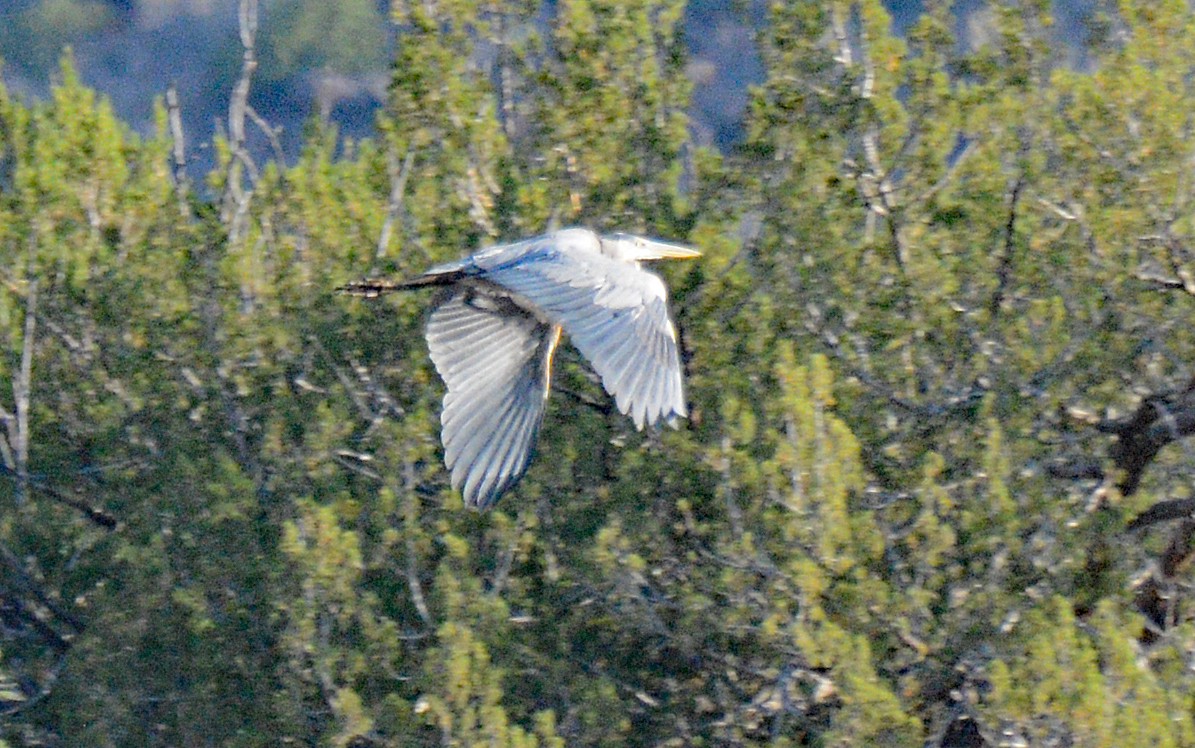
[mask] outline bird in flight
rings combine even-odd
[[[621,412],[630,416],[639,430],[662,421],[674,426],[677,418],[687,415],[675,328],[668,311],[666,287],[659,276],[640,267],[641,261],[701,256],[693,249],[621,233],[602,236],[583,228],[569,228],[519,242],[489,247],[461,260],[435,266],[419,276],[405,281],[365,280],[341,287],[345,293],[373,297],[392,291],[437,286],[446,288],[429,317],[426,336],[432,361],[447,387],[441,419],[444,451],[453,486],[461,491],[467,504],[482,509],[490,507],[523,476],[530,462],[550,388],[552,359],[563,331],[592,366]]]

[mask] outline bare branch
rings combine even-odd
[[[433,620],[429,610],[418,573],[417,562],[417,554],[413,532],[416,522],[417,501],[416,490],[416,480],[413,461],[408,457],[404,460],[403,471],[404,491],[407,503],[405,520],[407,525],[406,545],[406,576],[412,601],[420,618],[428,629],[434,628]]]
[[[511,56],[507,40],[509,20],[506,14],[497,14],[497,33],[493,41],[496,47],[495,64],[498,70],[498,82],[497,92],[499,99],[499,117],[503,132],[509,141],[516,137],[516,100],[514,76],[510,62]]]
[[[804,322],[805,329],[820,340],[829,350],[832,356],[841,363],[847,376],[857,379],[875,395],[886,400],[893,406],[917,417],[925,424],[934,419],[974,407],[984,396],[990,388],[990,382],[983,376],[965,385],[961,385],[952,392],[944,392],[944,396],[935,402],[921,403],[902,396],[870,372],[867,367],[868,353],[864,343],[857,341],[857,350],[852,354],[840,336],[825,327],[822,312],[817,306],[809,304]],[[853,363],[862,359],[860,364]]]
[[[185,218],[190,213],[186,201],[186,194],[189,190],[189,181],[186,171],[186,158],[185,137],[177,89],[171,84],[166,93],[166,101],[168,120],[168,125],[172,142],[172,152],[174,183],[179,205],[180,215]]]
[[[400,167],[395,155],[392,150],[388,149],[387,154],[388,171],[391,182],[391,189],[387,205],[386,216],[379,237],[375,258],[380,261],[385,255],[391,240],[394,222],[398,219],[403,203],[407,181],[414,158],[414,149],[409,145]]]
[[[373,459],[371,455],[341,448],[336,450],[333,454],[334,461],[348,469],[374,481],[382,482],[385,478],[380,473],[366,466],[367,463]]]
[[[1080,460],[1074,461],[1058,460],[1045,465],[1046,473],[1059,479],[1070,480],[1102,480],[1106,477],[1102,463],[1095,460]]]
[[[242,180],[242,169],[249,169],[252,182],[256,180],[257,169],[245,147],[246,135],[245,121],[249,111],[248,100],[252,77],[258,65],[255,48],[258,16],[258,0],[240,0],[238,13],[240,34],[243,49],[241,74],[230,97],[228,121],[229,135],[229,145],[232,155],[227,169],[221,216],[224,225],[228,227],[231,242],[239,241],[244,230],[244,220],[253,190],[246,190]]]
[[[1180,519],[1195,517],[1195,499],[1188,498],[1163,501],[1152,506],[1132,520],[1127,527],[1130,532],[1159,523]]]
[[[613,407],[607,400],[600,400],[589,395],[566,387],[553,382],[552,391],[593,409],[604,415],[610,415],[614,413]]]
[[[16,460],[11,447],[16,444],[16,437],[17,433],[15,416],[0,406],[0,420],[5,424],[5,434],[0,437],[0,456],[3,460],[6,469],[16,474]]]
[[[724,433],[721,442],[721,458],[719,467],[721,474],[721,488],[723,492],[733,539],[738,542],[742,539],[744,532],[742,511],[736,499],[731,469],[732,469],[731,459],[732,447],[730,436]],[[787,430],[787,435],[792,438],[791,430]],[[790,419],[786,426],[792,425]],[[794,474],[794,483],[797,478]]]
[[[390,414],[397,418],[405,417],[405,412],[394,398],[371,374],[368,368],[354,359],[350,359],[350,364],[360,383],[364,386],[365,390],[381,407],[381,414]]]
[[[1015,232],[1019,199],[1025,184],[1024,174],[1018,174],[1009,185],[1007,202],[1008,212],[1003,234],[1003,245],[1000,253],[997,271],[997,286],[989,303],[989,312],[993,320],[998,316],[1006,297],[1011,278],[1016,241]]]
[[[81,512],[87,519],[95,524],[110,530],[115,529],[118,525],[118,520],[102,508],[95,507],[80,498],[73,497],[47,484],[43,480],[31,479],[27,487],[59,503]]]
[[[1176,623],[1177,601],[1174,578],[1195,554],[1195,518],[1187,516],[1172,533],[1166,548],[1158,560],[1158,566],[1138,584],[1135,596],[1136,605],[1146,618],[1147,624],[1141,636],[1142,641],[1148,644]],[[1138,523],[1139,518],[1133,522],[1133,530],[1144,525]]]
[[[270,144],[276,162],[280,165],[286,162],[285,152],[278,137],[278,133],[281,128],[270,125],[252,106],[246,105],[246,112],[249,117],[265,136]]]
[[[466,171],[465,177],[462,181],[461,187],[470,205],[470,216],[473,220],[475,225],[488,236],[497,237],[498,231],[490,215],[493,205],[492,193],[487,190],[488,185],[482,183],[485,181],[480,171],[479,160],[474,159],[472,163]]]
[[[68,659],[68,650],[54,647],[58,654],[57,659],[53,665],[47,669],[41,683],[37,684],[37,691],[31,694],[26,691],[26,698],[21,701],[7,704],[0,708],[0,715],[9,716],[19,714],[32,708],[49,696],[53,689],[53,685],[57,680]]]
[[[850,68],[853,64],[853,56],[846,30],[846,23],[842,13],[842,5],[834,5],[831,18],[832,26],[839,52],[836,61],[845,68]]]
[[[1160,289],[1171,290],[1180,290],[1189,295],[1195,296],[1195,279],[1188,273],[1185,278],[1167,276],[1154,269],[1142,268],[1134,273],[1134,277],[1144,282],[1152,284]]]
[[[1036,202],[1041,206],[1051,211],[1060,218],[1065,221],[1072,222],[1079,220],[1079,216],[1076,211],[1071,210],[1064,206],[1053,202],[1044,198],[1038,198]]]
[[[13,389],[15,408],[15,423],[14,466],[17,477],[17,486],[16,499],[18,504],[24,503],[28,487],[29,431],[29,409],[30,405],[33,347],[36,330],[37,284],[36,278],[30,282],[26,298],[26,308],[21,362],[19,372],[13,383]]]
[[[1195,434],[1195,378],[1183,390],[1152,395],[1143,399],[1134,413],[1122,419],[1097,419],[1091,414],[1073,409],[1062,412],[1063,416],[1092,427],[1098,432],[1115,436],[1116,440],[1107,452],[1121,476],[1116,485],[1122,495],[1129,496],[1138,489],[1144,473],[1162,448],[1171,443]],[[1060,477],[1075,478],[1098,478],[1104,471],[1093,462],[1069,466],[1061,465],[1051,468],[1051,473]]]
[[[570,220],[576,218],[583,210],[579,186],[583,179],[577,160],[568,145],[563,143],[555,146],[554,151],[563,156],[567,183],[569,187],[569,200],[572,213]],[[554,213],[552,221],[558,220],[559,216]]]
[[[506,585],[516,556],[519,548],[520,539],[528,524],[528,510],[524,509],[520,511],[517,518],[512,541],[499,551],[498,558],[489,594],[496,597],[500,596]]]
[[[1180,238],[1174,235],[1173,220],[1166,225],[1166,245],[1169,255],[1170,266],[1174,274],[1182,283],[1183,289],[1189,294],[1195,295],[1195,278],[1190,269],[1191,254]]]

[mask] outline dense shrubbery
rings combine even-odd
[[[0,741],[13,745],[993,745],[1000,739],[1044,745],[1187,745],[1195,743],[1190,656],[1195,640],[1185,582],[1189,519],[1173,531],[1153,520],[1188,511],[1192,364],[1195,18],[1185,3],[1125,2],[1108,21],[1093,73],[1063,70],[1051,55],[1045,2],[995,4],[990,44],[970,51],[955,44],[949,11],[936,2],[904,41],[893,37],[879,1],[775,3],[761,46],[769,77],[753,94],[745,146],[727,155],[688,145],[679,0],[561,1],[545,28],[536,3],[441,2],[397,7],[402,36],[389,107],[376,140],[337,147],[335,133],[315,131],[295,165],[253,163],[233,126],[205,186],[181,184],[165,110],[157,137],[135,138],[66,66],[52,101],[28,106],[0,91],[0,321],[4,480],[0,485]],[[337,283],[371,273],[407,274],[496,240],[575,223],[686,240],[706,252],[701,263],[667,269],[684,345],[693,418],[680,430],[648,435],[574,397],[552,399],[537,463],[494,513],[467,512],[448,487],[438,448],[439,385],[420,337],[427,299],[416,293],[373,304],[334,295]],[[603,397],[577,354],[562,355],[562,388]]]

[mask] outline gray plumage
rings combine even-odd
[[[367,281],[346,286],[346,291],[372,297],[391,290],[446,285],[449,290],[430,315],[426,335],[432,360],[448,387],[441,419],[445,458],[454,485],[471,505],[486,509],[522,476],[529,464],[550,388],[552,357],[562,329],[595,370],[620,411],[630,416],[638,429],[663,421],[672,425],[686,413],[676,332],[668,312],[664,281],[638,264],[643,260],[699,256],[694,250],[623,234],[603,236],[575,227],[513,244],[490,247],[464,259],[436,266],[414,279],[398,283]]]

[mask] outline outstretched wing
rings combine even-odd
[[[537,246],[523,246],[518,257],[479,265],[478,277],[514,292],[542,312],[551,321],[562,326],[580,352],[589,360],[621,412],[630,415],[639,429],[663,419],[671,423],[686,412],[676,330],[668,314],[666,289],[660,277],[631,263],[622,263],[595,252],[570,252],[544,239]]]
[[[490,506],[526,472],[543,415],[551,350],[556,341],[549,325],[535,318],[506,298],[470,284],[461,284],[431,314],[426,334],[433,363],[448,387],[441,418],[446,463],[451,473],[453,486],[460,489],[467,503],[482,508]]]

